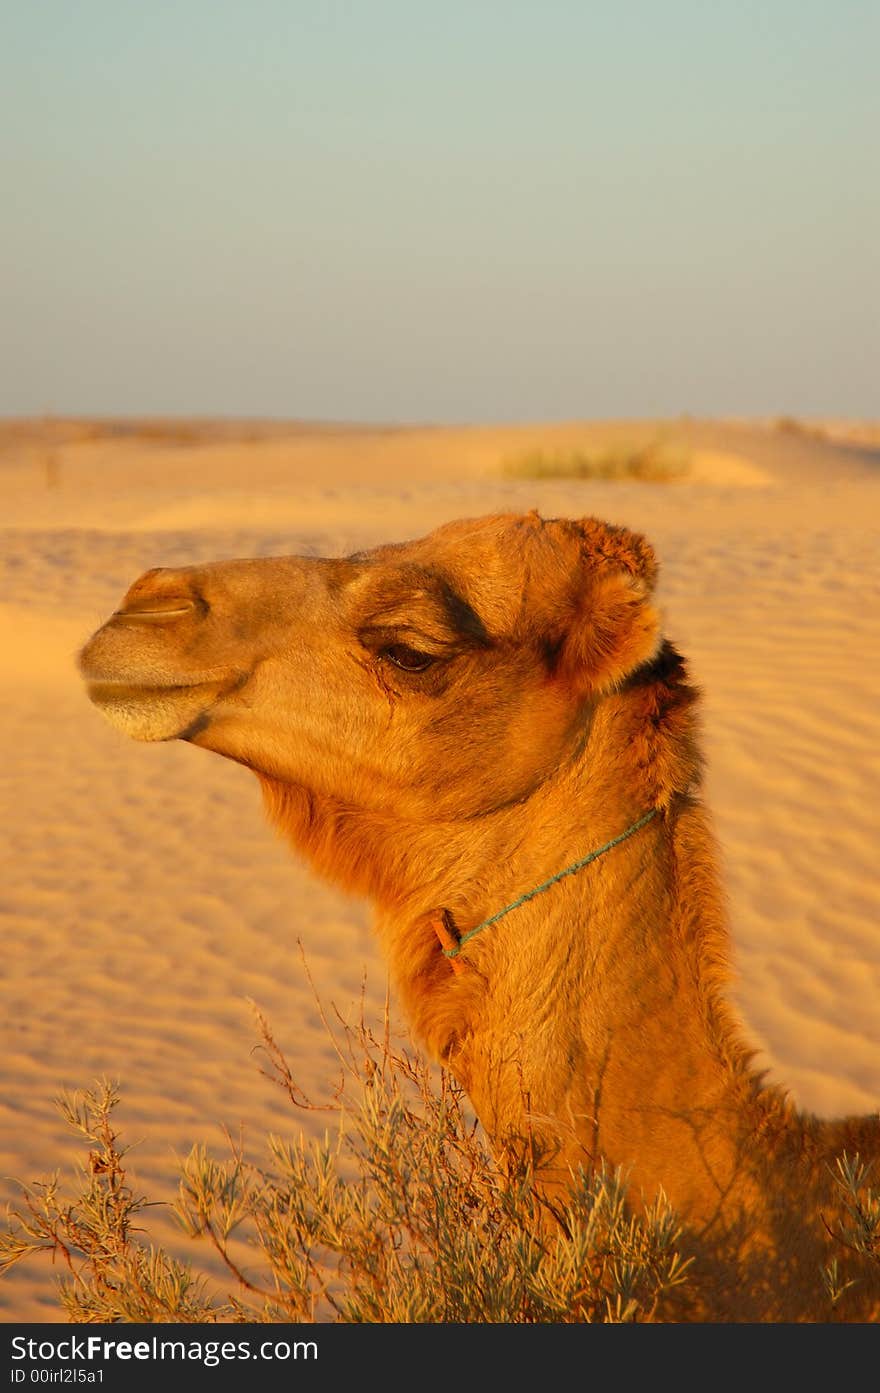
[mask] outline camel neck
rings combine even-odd
[[[635,834],[658,814],[659,809],[651,808],[622,832],[594,849],[590,853],[564,868],[533,888],[522,893],[514,900],[472,928],[451,945],[447,944],[446,935],[449,931],[449,913],[444,911],[443,920],[445,932],[438,931],[444,955],[451,960],[456,959],[468,942],[509,914],[538,896],[550,890],[562,880],[579,872]]]
[[[725,998],[726,979],[719,964],[727,948],[722,899],[717,896],[703,810],[689,800],[661,820],[654,817],[583,876],[573,875],[467,946],[457,979],[446,965],[447,995],[439,965],[434,981],[440,992],[422,1003],[424,1021],[448,1029],[456,1002],[464,1009],[443,1053],[466,1086],[492,1136],[523,1129],[526,1115],[572,1120],[571,1125],[543,1125],[542,1141],[562,1173],[599,1155],[631,1167],[635,1188],[652,1194],[662,1182],[689,1218],[703,1221],[718,1206],[725,1179],[733,1174],[738,1128],[750,1126],[748,1054]],[[665,1151],[695,1158],[675,1181],[652,1165],[660,1143]],[[696,1162],[709,1157],[709,1170]]]

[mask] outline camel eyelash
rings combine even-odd
[[[378,656],[381,660],[389,662],[401,671],[412,673],[420,673],[424,671],[437,661],[436,655],[431,654],[404,643],[388,644],[379,651]]]

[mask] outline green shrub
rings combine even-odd
[[[0,1244],[0,1261],[6,1266],[43,1250],[64,1261],[59,1295],[68,1320],[80,1322],[204,1321],[501,1322],[650,1321],[663,1295],[687,1279],[677,1245],[679,1226],[662,1196],[641,1218],[628,1213],[622,1176],[603,1168],[573,1177],[569,1194],[552,1203],[538,1194],[529,1143],[511,1149],[501,1164],[493,1159],[459,1089],[445,1072],[437,1079],[419,1056],[377,1040],[363,1027],[345,1034],[347,1076],[335,1104],[335,1124],[320,1143],[269,1137],[267,1164],[248,1162],[237,1149],[219,1161],[196,1145],[183,1166],[175,1211],[186,1232],[218,1253],[230,1278],[230,1293],[218,1297],[203,1274],[143,1242],[136,1224],[148,1202],[127,1185],[122,1146],[113,1121],[120,1093],[108,1082],[59,1100],[63,1115],[90,1145],[75,1194],[67,1196],[57,1178],[23,1187],[23,1197]],[[300,1107],[306,1104],[265,1022],[260,1023],[270,1074]]]
[[[144,1242],[141,1221],[148,1202],[127,1184],[124,1147],[113,1123],[120,1092],[108,1081],[58,1100],[62,1114],[89,1146],[73,1192],[67,1194],[58,1176],[22,1187],[23,1198],[0,1237],[0,1269],[42,1252],[61,1262],[60,1301],[72,1322],[221,1322],[514,1323],[637,1322],[664,1318],[665,1297],[688,1298],[688,1263],[680,1254],[681,1226],[662,1195],[640,1216],[628,1211],[623,1176],[603,1166],[573,1176],[567,1193],[549,1199],[534,1183],[541,1161],[527,1137],[494,1159],[458,1085],[406,1049],[395,1049],[362,1026],[336,1041],[345,1072],[331,1107],[335,1123],[320,1142],[270,1136],[264,1163],[249,1161],[235,1144],[220,1161],[196,1145],[183,1165],[174,1211],[187,1235],[210,1249],[229,1279],[225,1293],[203,1272]],[[850,1287],[845,1260],[852,1252],[880,1263],[880,1199],[860,1158],[842,1156],[834,1173],[844,1201],[839,1238],[844,1271],[834,1259],[820,1275],[831,1313]],[[265,1021],[258,1015],[266,1076],[282,1087],[295,1107],[310,1109]]]
[[[872,1163],[863,1163],[859,1155],[850,1156],[845,1153],[837,1159],[835,1168],[832,1173],[843,1202],[843,1218],[839,1229],[834,1235],[842,1246],[842,1251],[855,1254],[880,1265],[880,1193],[872,1187]],[[832,1307],[836,1307],[841,1298],[856,1282],[841,1272],[839,1260],[835,1257],[822,1273],[826,1293]]]

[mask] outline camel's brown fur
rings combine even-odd
[[[118,726],[140,739],[184,738],[251,766],[260,778],[270,815],[323,876],[370,897],[395,984],[418,1034],[462,1082],[496,1144],[529,1134],[545,1155],[544,1184],[549,1187],[600,1157],[627,1169],[635,1202],[663,1189],[688,1226],[695,1297],[672,1316],[746,1320],[826,1319],[830,1314],[819,1271],[839,1250],[830,1235],[842,1216],[830,1167],[844,1149],[866,1160],[880,1156],[880,1122],[876,1117],[825,1122],[799,1112],[753,1070],[741,1029],[726,999],[728,932],[713,837],[701,799],[697,695],[651,601],[657,566],[645,540],[592,519],[545,521],[533,514],[453,523],[420,540],[336,561],[280,558],[147,573],[80,655],[92,697]],[[615,849],[466,942],[454,973],[437,936],[438,915],[461,935],[516,898],[624,831],[652,807],[659,815]],[[852,1320],[878,1314],[877,1277],[862,1271],[841,1308]],[[401,669],[416,665],[409,649],[431,660],[422,672]]]

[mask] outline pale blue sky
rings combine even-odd
[[[0,150],[3,196],[0,224],[0,413],[207,413],[398,421],[529,420],[647,414],[880,414],[880,3],[876,0],[619,0],[615,1],[381,0],[0,0]]]

